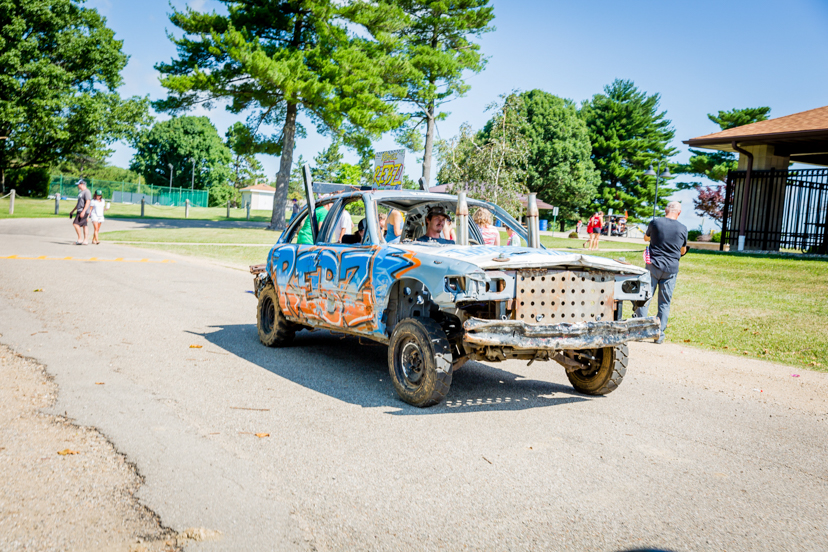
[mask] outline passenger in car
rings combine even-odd
[[[359,221],[356,233],[343,235],[341,241],[342,244],[362,244],[367,224],[365,217]]]
[[[474,222],[478,225],[485,245],[489,245],[500,246],[500,232],[493,225],[493,217],[490,211],[484,208],[479,208],[475,213],[473,217]]]
[[[429,208],[426,218],[426,233],[415,241],[422,242],[445,244],[454,244],[456,241],[446,239],[440,236],[446,221],[450,221],[450,217],[444,207],[438,205]]]

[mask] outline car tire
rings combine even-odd
[[[281,310],[278,294],[272,283],[268,283],[260,292],[257,310],[257,325],[259,340],[268,347],[282,347],[290,344],[295,336],[295,325],[287,320]]]
[[[569,381],[578,392],[589,395],[604,395],[616,390],[625,376],[629,360],[629,355],[627,343],[618,346],[592,350],[588,352],[597,359],[590,362],[590,368],[585,370],[577,370],[567,373]]]
[[[402,400],[417,407],[428,407],[439,403],[444,400],[450,388],[452,377],[452,355],[450,345],[442,328],[432,319],[419,317],[404,319],[395,326],[389,343],[388,354],[389,372],[395,388]]]

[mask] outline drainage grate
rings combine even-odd
[[[602,272],[569,271],[542,270],[523,270],[517,272],[516,307],[516,319],[524,322],[550,324],[566,322],[576,323],[612,320],[614,289],[614,278],[612,273]]]

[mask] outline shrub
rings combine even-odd
[[[702,233],[702,232],[698,230],[692,230],[688,231],[688,241],[697,241],[698,237],[703,234]]]
[[[712,236],[712,240],[713,242],[720,243],[721,241],[721,232],[714,232]]]
[[[32,197],[46,197],[48,192],[50,177],[48,168],[42,167],[34,167],[8,171],[6,174],[5,186],[7,194],[10,189],[15,189],[18,195]]]
[[[579,236],[576,232],[572,231],[574,232],[570,232],[570,233],[568,236],[569,238],[574,239],[578,239],[579,237]]]

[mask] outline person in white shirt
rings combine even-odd
[[[106,203],[102,196],[102,190],[97,189],[91,201],[91,212],[89,216],[94,228],[94,231],[92,241],[93,244],[100,244],[99,235],[99,231],[104,219],[104,212],[110,208]]]
[[[344,235],[351,234],[353,226],[352,219],[350,214],[347,210],[343,209],[342,214],[340,218],[340,229],[338,242],[342,243],[342,238]]]

